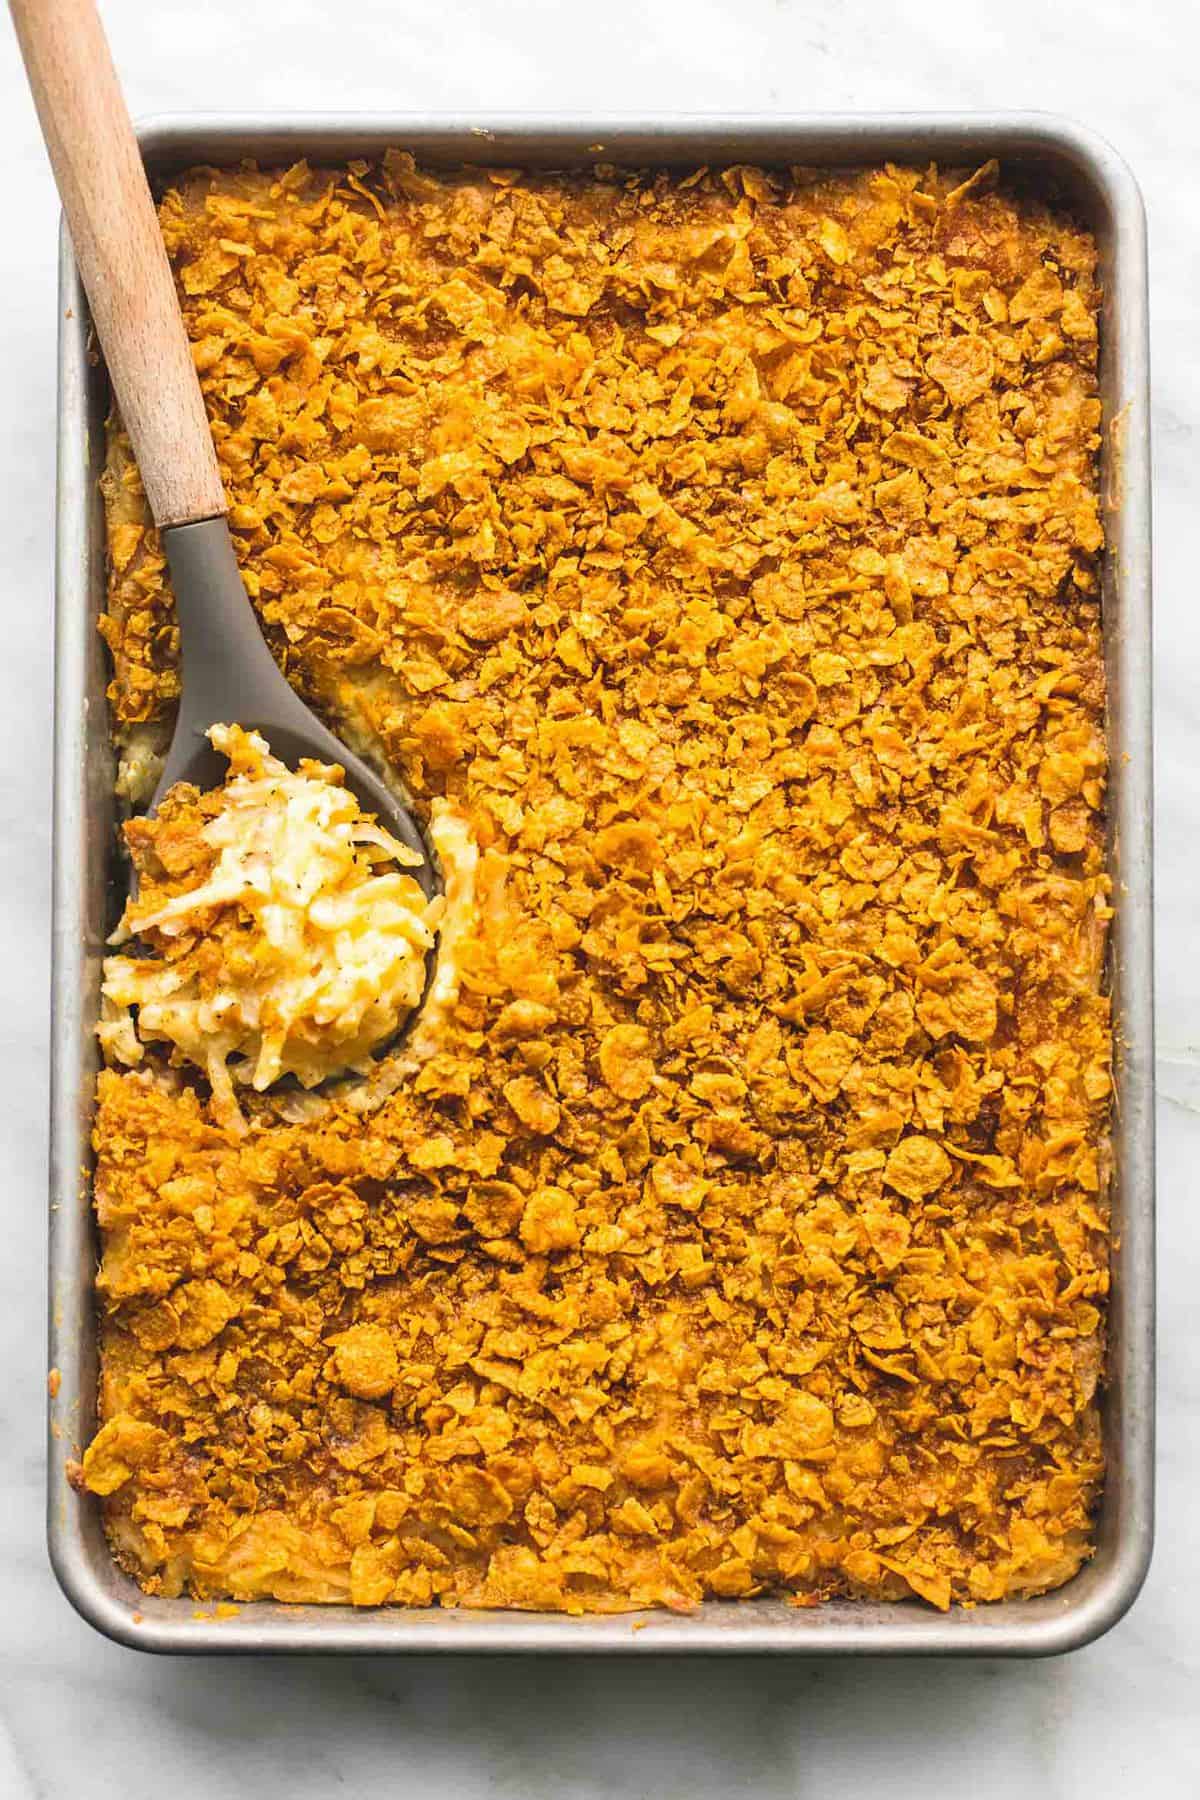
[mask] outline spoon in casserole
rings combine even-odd
[[[293,768],[304,758],[342,765],[349,790],[387,831],[422,858],[412,872],[428,898],[438,890],[437,869],[417,820],[375,772],[332,734],[293,691],[264,641],[241,577],[226,517],[227,503],[195,367],[143,164],[94,0],[10,0],[11,11],[91,312],[122,418],[130,437],[148,503],[168,561],[179,623],[182,694],[175,730],[151,809],[181,780],[205,790],[220,785],[225,765],[205,735],[211,726],[233,723],[262,734],[279,760]]]

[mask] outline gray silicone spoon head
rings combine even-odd
[[[152,805],[156,808],[172,785],[185,780],[204,790],[219,786],[225,775],[225,759],[213,749],[206,735],[212,724],[234,724],[261,732],[276,757],[293,769],[303,757],[343,766],[348,788],[388,831],[423,858],[412,873],[430,899],[438,890],[437,869],[416,819],[372,768],[348,750],[314,715],[287,682],[262,636],[240,574],[226,519],[217,518],[163,529],[162,540],[169,564],[179,623],[182,693],[174,734]]]

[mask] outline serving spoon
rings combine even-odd
[[[302,757],[341,765],[352,794],[400,841],[420,854],[423,863],[411,872],[430,899],[439,889],[437,866],[414,815],[371,767],[339,741],[292,690],[263,639],[239,571],[227,518],[227,502],[190,347],[142,159],[94,0],[10,0],[10,9],[97,334],[170,572],[179,623],[182,694],[172,741],[150,810],[181,780],[203,789],[219,786],[226,766],[205,735],[213,724],[234,723],[263,733],[276,757],[293,768]]]

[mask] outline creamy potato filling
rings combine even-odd
[[[445,903],[443,895],[428,901],[412,872],[421,859],[362,811],[337,770],[309,761],[293,772],[272,755],[263,737],[234,725],[213,727],[212,742],[231,761],[226,783],[207,809],[188,792],[134,830],[132,843],[142,882],[111,941],[118,946],[139,938],[145,953],[105,959],[100,1039],[113,1061],[140,1063],[144,1044],[158,1040],[207,1073],[221,1112],[239,1120],[235,1082],[262,1091],[289,1073],[307,1088],[345,1070],[366,1071],[373,1052],[394,1036],[425,993],[427,955],[434,946]]]

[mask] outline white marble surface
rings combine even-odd
[[[880,1788],[896,1800],[942,1796],[1178,1800],[1200,1793],[1199,1618],[1200,1363],[1193,1346],[1200,1267],[1200,1225],[1192,1213],[1200,1154],[1200,963],[1188,925],[1200,863],[1200,616],[1195,559],[1200,205],[1194,167],[1200,129],[1199,32],[1190,0],[957,0],[613,0],[586,8],[565,0],[346,0],[108,0],[104,8],[134,110],[276,108],[645,110],[1025,107],[1064,110],[1107,134],[1134,166],[1149,204],[1153,280],[1157,518],[1161,1220],[1161,1492],[1157,1557],[1145,1591],[1129,1618],[1097,1646],[1048,1664],[589,1664],[156,1661],[105,1643],[72,1614],[50,1577],[42,1538],[51,554],[55,201],[6,21],[0,24],[0,145],[5,223],[0,239],[0,527],[5,653],[0,662],[0,917],[11,973],[0,1019],[3,1092],[10,1098],[0,1145],[6,1253],[0,1264],[0,1800],[134,1800],[166,1790],[179,1800],[284,1795],[300,1800],[366,1791],[416,1797],[537,1796],[856,1797]]]

